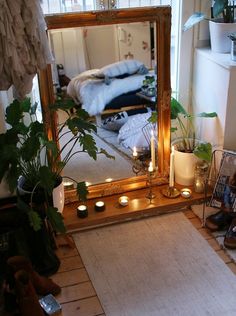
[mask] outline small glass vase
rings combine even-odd
[[[206,190],[205,189],[207,178],[209,165],[206,162],[202,161],[201,161],[196,163],[194,174],[194,191],[197,193],[202,193]]]

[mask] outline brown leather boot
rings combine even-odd
[[[29,276],[27,272],[23,270],[20,270],[15,273],[15,284],[16,294],[20,312],[22,316],[44,316],[44,313],[39,303],[38,298]]]
[[[24,270],[28,273],[30,280],[34,286],[35,290],[38,295],[46,295],[51,293],[51,294],[55,295],[59,294],[61,290],[60,286],[59,286],[50,279],[46,277],[42,276],[41,276],[35,271],[33,269],[31,262],[26,258],[22,256],[14,256],[10,258],[7,261],[8,266],[12,269],[14,273],[18,271],[23,269]]]

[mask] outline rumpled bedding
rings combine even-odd
[[[111,78],[109,85],[102,79],[96,77],[97,69],[93,69],[84,72],[73,78],[70,82],[67,88],[67,92],[74,100],[77,104],[81,104],[83,109],[85,109],[91,116],[100,114],[104,110],[106,105],[116,97],[128,92],[135,91],[141,88],[146,74],[141,75],[139,74],[134,74],[126,77],[122,79],[115,78]]]
[[[15,97],[22,100],[32,89],[32,82],[33,78],[39,69],[44,69],[46,65],[53,62],[53,58],[50,51],[46,34],[46,25],[39,0],[0,0],[0,90],[8,90],[13,84],[15,92]]]

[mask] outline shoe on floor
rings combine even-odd
[[[227,232],[226,233],[224,240],[224,245],[226,248],[235,249],[236,249],[236,218],[234,219],[233,219],[229,228]]]
[[[223,230],[228,229],[231,223],[233,218],[231,214],[226,212],[222,210],[221,210],[216,213],[207,217],[205,222],[205,226],[212,231]]]

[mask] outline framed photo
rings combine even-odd
[[[236,212],[236,153],[230,152],[223,152],[220,164],[219,169],[218,175],[216,179],[212,196],[209,204],[213,207],[224,209],[230,211]]]

